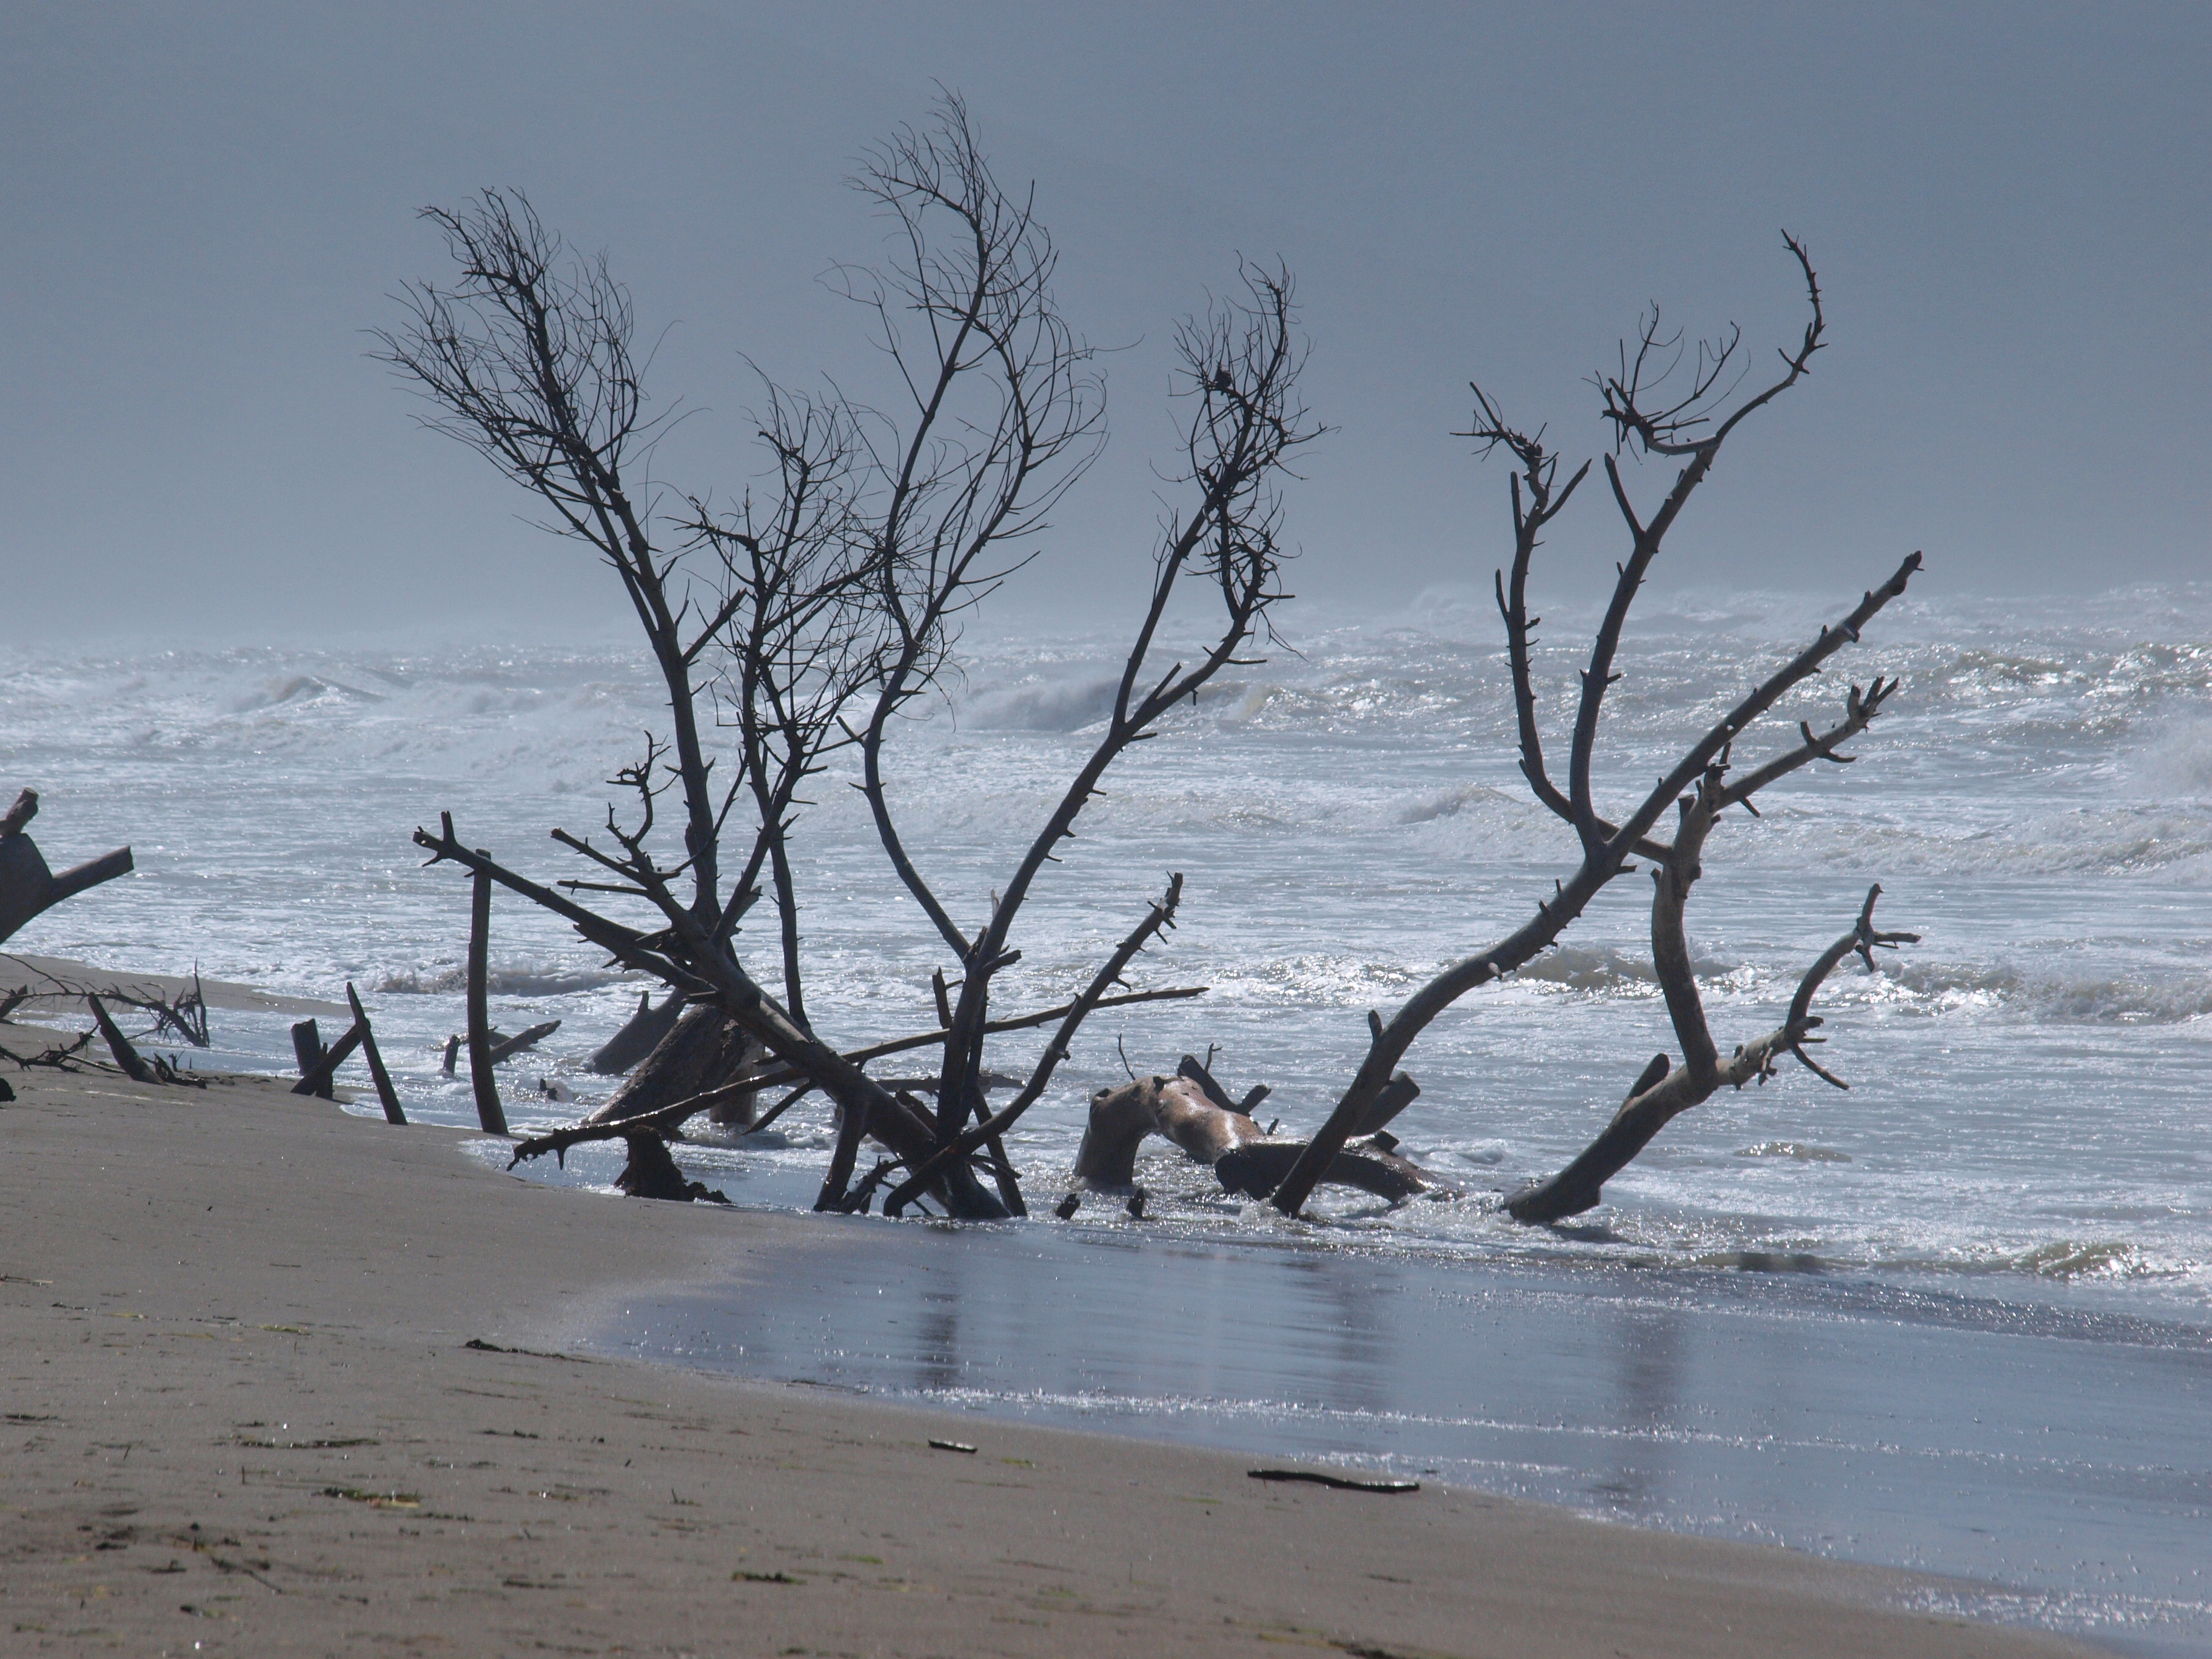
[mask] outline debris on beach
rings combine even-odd
[[[408,1122],[396,1090],[377,1047],[370,1019],[350,981],[345,988],[354,1021],[345,1034],[325,1050],[321,1042],[317,1022],[311,1018],[293,1025],[292,1036],[301,1076],[293,1086],[293,1094],[332,1099],[332,1079],[337,1066],[359,1048],[367,1064],[387,1123],[403,1127]]]

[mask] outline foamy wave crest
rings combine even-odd
[[[1586,992],[1656,988],[1658,981],[1651,962],[1609,949],[1564,945],[1556,947],[1516,971],[1514,978]],[[1700,981],[1723,979],[1740,971],[1732,964],[1693,959],[1692,967]]]
[[[1937,1012],[1978,1007],[1999,1008],[2026,1018],[2074,1024],[2180,1024],[2212,1015],[2212,978],[2194,977],[2166,984],[2122,978],[2025,975],[2007,963],[1976,968],[1906,962],[1884,964],[1886,980],[1933,1005]]]
[[[579,994],[633,980],[636,976],[617,971],[526,966],[494,967],[488,969],[487,988],[491,994],[529,998]],[[439,969],[400,970],[386,974],[373,988],[382,994],[460,994],[466,990],[466,977],[464,967],[452,966]]]
[[[2205,1264],[2125,1239],[2084,1240],[2059,1239],[2024,1247],[1968,1249],[1955,1255],[1896,1257],[1875,1261],[1872,1265],[1881,1269],[1920,1272],[2025,1274],[2039,1279],[2064,1282],[2090,1280],[2182,1279],[2198,1274]]]
[[[1471,807],[1494,803],[1518,808],[1525,804],[1521,800],[1486,785],[1465,784],[1419,799],[1401,808],[1395,821],[1402,824],[1416,824],[1458,816]]]
[[[1105,719],[1111,712],[1119,682],[1108,677],[1075,681],[1047,682],[1033,681],[1006,689],[984,691],[962,708],[962,724],[973,730],[1072,732]]]
[[[387,701],[384,696],[306,673],[267,680],[258,690],[245,694],[233,700],[233,712],[242,714],[284,704],[306,704],[327,699],[347,703],[371,704]]]
[[[2136,761],[2135,769],[2139,780],[2172,796],[2200,800],[2212,796],[2212,720],[2175,721]]]

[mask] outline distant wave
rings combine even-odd
[[[267,681],[260,690],[240,696],[232,703],[233,712],[246,713],[286,703],[304,703],[327,697],[358,703],[379,703],[387,701],[385,696],[309,674],[299,674]]]
[[[2165,983],[2107,976],[2069,977],[2026,974],[2006,963],[1978,967],[1905,961],[1884,964],[1888,981],[1942,1007],[1959,1007],[1979,1004],[2045,1021],[2085,1024],[2179,1024],[2212,1015],[2212,977],[2191,976]]]
[[[617,971],[539,967],[492,967],[487,973],[487,989],[493,994],[519,997],[542,997],[579,994],[629,981],[636,977]],[[374,989],[382,994],[462,994],[466,989],[465,969],[453,966],[428,970],[408,969],[388,973],[374,983]]]
[[[986,690],[962,706],[962,726],[974,730],[1071,732],[1104,720],[1111,713],[1119,685],[1117,678],[1094,678],[1074,681],[1028,683],[1001,690]]]

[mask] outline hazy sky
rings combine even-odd
[[[783,380],[873,374],[858,315],[818,284],[829,262],[873,258],[883,228],[841,181],[870,140],[927,112],[936,81],[963,93],[1001,179],[1031,180],[1063,252],[1062,305],[1107,358],[1114,437],[1105,462],[1061,511],[1044,591],[1077,593],[1146,565],[1174,319],[1234,279],[1237,254],[1285,258],[1301,280],[1313,410],[1333,427],[1289,501],[1302,595],[1365,607],[1406,607],[1434,585],[1486,581],[1502,546],[1504,472],[1455,439],[1475,375],[1576,457],[1602,446],[1589,376],[1650,299],[1696,331],[1740,321],[1761,355],[1799,327],[1800,296],[1778,229],[1808,241],[1831,296],[1832,341],[1812,380],[1741,435],[1668,550],[1662,580],[1855,589],[1918,546],[1947,590],[2072,589],[2212,576],[2212,447],[2202,405],[2212,355],[2212,6],[1298,5],[557,3],[0,3],[0,643],[100,631],[260,638],[422,626],[509,637],[599,625],[616,595],[610,578],[522,521],[529,504],[477,458],[416,426],[412,402],[366,354],[402,280],[441,273],[441,247],[414,211],[489,185],[520,185],[575,243],[607,251],[659,347],[653,390],[701,410],[664,448],[657,472],[685,489],[732,493],[750,475],[748,356]],[[1593,491],[1553,541],[1561,581],[1619,551],[1609,503]]]

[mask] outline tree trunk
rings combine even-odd
[[[653,1006],[649,993],[641,992],[638,1010],[619,1031],[588,1059],[588,1069],[600,1075],[621,1075],[643,1061],[673,1028],[684,1009],[682,994],[672,992],[659,1007]]]
[[[488,1009],[488,963],[491,878],[478,871],[472,877],[471,936],[466,972],[465,1012],[472,1091],[482,1129],[487,1133],[505,1134],[507,1129],[495,1079]],[[453,1057],[449,1044],[446,1070],[452,1072]]]
[[[758,1048],[740,1027],[712,1006],[701,1005],[688,1009],[607,1103],[584,1119],[586,1123],[604,1122],[643,1114],[732,1083],[757,1064]],[[750,1092],[711,1110],[714,1121],[743,1127],[750,1125],[757,1111],[757,1096]]]
[[[116,1024],[98,996],[88,994],[86,999],[99,1030],[105,1039],[118,1067],[133,1080],[143,1084],[150,1084],[158,1080]]]
[[[680,1202],[704,1200],[727,1205],[726,1195],[696,1181],[687,1182],[658,1133],[646,1131],[624,1136],[629,1159],[614,1184],[627,1195]]]
[[[324,1080],[311,1091],[320,1098],[331,1099],[334,1096],[328,1072],[323,1069],[327,1053],[321,1041],[317,1021],[311,1018],[295,1024],[290,1029],[297,1062],[303,1079],[319,1074]]]

